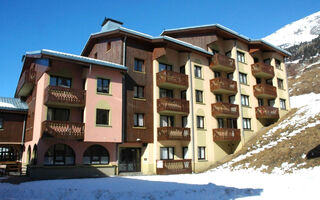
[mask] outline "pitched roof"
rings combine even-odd
[[[28,108],[28,104],[22,101],[18,98],[0,97],[0,110],[17,111],[23,112],[27,112]]]
[[[26,52],[26,56],[35,57],[43,55],[53,56],[56,57],[70,60],[74,61],[78,61],[90,64],[100,65],[102,66],[114,68],[122,70],[127,70],[127,67],[123,65],[118,64],[102,60],[77,55],[73,54],[55,51],[46,49],[44,49],[40,50],[31,52]]]

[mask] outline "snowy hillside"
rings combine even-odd
[[[277,46],[279,46],[283,48],[287,48],[301,43],[310,41],[320,35],[320,11],[299,20],[287,25],[268,36],[264,38],[263,39]]]

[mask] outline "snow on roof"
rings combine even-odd
[[[1,97],[0,98],[0,110],[4,110],[17,111],[27,111],[28,109],[28,105],[24,102],[17,98]]]
[[[26,56],[30,55],[34,55],[41,54],[53,56],[71,60],[75,61],[79,61],[91,64],[102,65],[102,66],[114,68],[123,70],[127,70],[127,67],[123,65],[118,64],[106,61],[100,60],[78,55],[61,52],[45,49],[40,50],[30,52],[26,52]]]

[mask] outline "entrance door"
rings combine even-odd
[[[141,170],[141,157],[140,148],[120,148],[120,152],[119,167],[119,172],[140,172]]]

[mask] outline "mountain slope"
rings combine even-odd
[[[268,36],[264,38],[263,39],[273,44],[282,48],[287,48],[301,43],[310,41],[320,35],[320,11],[317,12],[299,20],[287,25]]]

